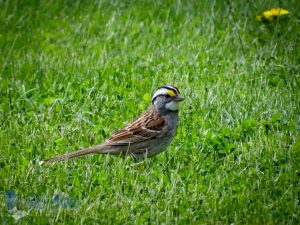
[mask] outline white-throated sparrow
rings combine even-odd
[[[136,119],[131,123],[115,133],[103,143],[92,147],[87,148],[74,152],[68,153],[64,155],[44,160],[45,163],[50,163],[58,161],[61,161],[77,157],[92,153],[99,153],[117,155],[128,155],[137,160],[140,160],[145,158],[154,156],[166,149],[174,137],[178,126],[179,116],[178,118],[179,102],[184,99],[180,94],[179,90],[175,87],[166,85],[157,89],[152,98],[152,103],[146,112]]]

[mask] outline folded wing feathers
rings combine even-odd
[[[159,135],[166,121],[163,117],[157,114],[152,111],[148,111],[141,117],[128,126],[118,131],[108,139],[105,143],[114,145],[115,144],[122,144],[139,142],[144,140],[153,138]]]

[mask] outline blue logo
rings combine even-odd
[[[79,207],[78,206],[78,198],[75,198],[68,196],[57,194],[54,195],[49,198],[45,197],[40,197],[33,194],[31,194],[25,198],[19,198],[17,194],[12,190],[8,190],[5,194],[5,198],[6,206],[8,210],[11,210],[19,204],[27,206],[29,210],[34,209],[44,209],[48,203],[52,208],[58,207],[57,208],[61,207],[70,209]]]

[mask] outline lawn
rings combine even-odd
[[[299,26],[300,4],[298,0],[284,1],[135,1],[30,1],[0,1],[0,152],[0,224],[97,224],[300,224],[300,30]],[[96,154],[51,165],[41,165],[40,160],[100,143],[110,135],[147,109],[152,94],[159,86],[170,84],[178,87],[185,99],[180,109],[180,123],[176,137],[165,152],[140,164],[130,159]],[[288,10],[289,14],[275,18],[271,21],[258,21],[255,17],[275,7],[281,7]]]

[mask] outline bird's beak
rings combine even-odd
[[[185,100],[184,99],[179,93],[176,97],[175,101],[178,102]]]

